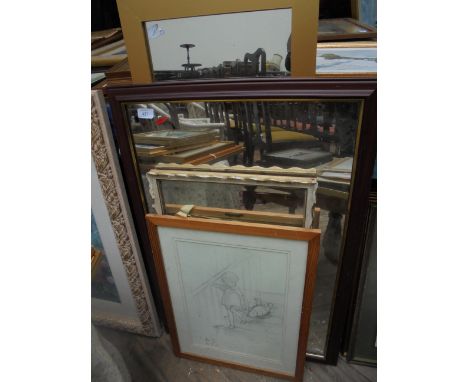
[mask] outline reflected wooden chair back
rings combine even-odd
[[[220,140],[228,140],[233,141],[238,145],[238,140],[233,132],[229,128],[229,116],[224,103],[218,102],[205,102],[204,104],[206,116],[210,119],[210,122],[217,123],[224,123],[224,128],[220,129]]]
[[[340,145],[351,149],[353,143],[342,132],[350,130],[346,125],[357,121],[356,115],[357,111],[350,113],[349,109],[357,106],[350,104],[340,104],[324,102],[278,101],[246,101],[244,102],[205,102],[206,115],[211,122],[224,123],[224,128],[221,134],[222,139],[232,140],[237,144],[243,141],[245,146],[244,165],[252,165],[258,161],[274,165],[276,152],[284,150],[297,150],[303,152],[309,150],[317,152],[318,158],[322,158],[317,162],[309,161],[302,166],[314,166],[327,159],[322,153],[331,151],[334,155],[341,156]],[[302,167],[300,158],[295,165]]]
[[[246,147],[246,165],[251,165],[256,159],[265,160],[265,154],[270,153],[276,150],[299,147],[315,147],[320,146],[320,142],[318,138],[314,138],[317,134],[317,125],[314,118],[316,114],[312,107],[313,105],[297,102],[266,102],[262,101],[254,102],[241,102],[231,103],[229,108],[232,112],[235,128],[242,132],[242,136]],[[254,158],[257,149],[260,157]]]
[[[244,165],[253,165],[254,145],[254,136],[255,138],[254,128],[252,125],[252,115],[247,102],[205,102],[205,108],[207,117],[213,122],[224,122],[224,128],[220,135],[225,139],[234,141],[236,145],[240,142],[244,142],[245,148],[244,158],[243,159]]]

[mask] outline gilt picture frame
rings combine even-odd
[[[305,354],[320,241],[320,230],[251,223],[243,223],[149,214],[146,218],[160,288],[175,356],[301,382],[304,370]]]
[[[319,0],[271,0],[267,2],[260,0],[245,0],[214,2],[210,0],[199,0],[195,2],[188,2],[184,0],[174,0],[168,3],[146,0],[117,0],[117,4],[124,37],[128,54],[128,60],[133,83],[146,84],[153,82],[154,77],[148,41],[144,24],[152,21],[235,13],[291,8],[292,13],[291,30],[292,68],[291,76],[296,77],[313,77],[315,73],[315,59],[319,10]]]
[[[100,298],[96,295],[91,298],[92,321],[96,324],[154,337],[162,335],[162,327],[153,300],[138,242],[128,203],[117,154],[113,141],[111,129],[105,106],[104,98],[101,91],[91,91],[91,202],[92,222],[99,240],[102,254],[106,261],[100,261],[107,266],[107,276],[112,279],[107,290],[112,290],[115,298]]]

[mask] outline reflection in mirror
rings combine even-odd
[[[275,9],[275,10],[222,14],[146,22],[145,26],[151,58],[156,80],[207,78],[241,77],[264,76],[283,76],[288,75],[285,65],[285,60],[287,53],[287,42],[291,32],[291,9]]]
[[[377,0],[356,0],[358,4],[357,3],[358,9],[358,16],[359,20],[374,27],[377,27]]]
[[[216,218],[227,220],[232,220],[284,225],[302,227],[304,223],[304,210],[306,193],[304,189],[291,189],[284,187],[247,186],[231,184],[224,184],[197,182],[186,182],[162,180],[161,185],[164,209],[164,214],[174,215],[180,211],[184,205],[195,205],[197,208],[190,210],[190,215],[195,217]]]
[[[320,208],[318,227],[322,230],[321,245],[307,352],[320,355],[325,353],[337,271],[348,210],[349,193],[352,181],[353,162],[362,108],[362,100],[289,100],[213,101],[192,101],[131,103],[125,104],[129,129],[133,138],[137,168],[141,176],[147,211],[155,213],[146,175],[157,163],[242,165],[267,167],[278,166],[288,175],[288,169],[292,167],[307,169],[315,167],[317,171],[316,207]],[[206,208],[194,212],[211,219],[213,214],[226,213],[221,209],[237,209],[242,216],[247,214],[243,211],[258,213],[257,217],[264,212],[283,215],[286,219],[275,223],[287,225],[295,215],[304,215],[303,195],[298,195],[296,190],[282,188],[249,190],[237,185],[230,186],[213,183],[207,184],[191,184],[189,189],[177,188],[167,180],[161,186],[167,214],[175,214],[180,206],[191,204]]]
[[[367,31],[366,29],[359,26],[353,23],[345,22],[341,21],[347,19],[322,19],[319,23],[319,35],[327,35],[346,34],[363,33]]]
[[[334,19],[320,19],[318,29],[318,42],[325,41],[352,40],[369,39],[377,37],[376,31],[372,26],[362,23],[357,20],[349,18],[336,18]]]

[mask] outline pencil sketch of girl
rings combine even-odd
[[[213,284],[215,286],[223,291],[221,301],[221,305],[226,309],[226,316],[229,328],[236,328],[236,321],[240,321],[241,324],[245,322],[247,308],[245,298],[242,292],[237,285],[239,281],[239,277],[233,272],[228,271],[223,273],[220,279],[221,283]]]

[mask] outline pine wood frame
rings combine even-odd
[[[176,356],[217,365],[288,379],[294,381],[302,381],[304,371],[305,355],[306,350],[313,296],[320,244],[320,230],[291,227],[279,227],[274,225],[251,223],[229,222],[218,220],[214,221],[196,218],[183,218],[174,216],[147,214],[146,218],[148,233],[150,238],[155,265],[158,276],[158,281],[174,352]],[[296,366],[294,376],[239,364],[216,360],[191,354],[182,353],[180,348],[174,313],[170,296],[167,278],[163,261],[157,228],[159,226],[213,232],[231,233],[244,235],[290,239],[291,240],[308,241],[308,251],[301,317],[296,359]]]
[[[359,254],[360,238],[364,229],[370,185],[376,156],[377,116],[377,84],[375,80],[345,79],[347,80],[278,78],[273,80],[266,79],[216,80],[205,80],[185,82],[166,81],[151,85],[127,86],[108,88],[104,90],[112,110],[116,143],[120,153],[122,169],[137,230],[150,280],[150,285],[155,296],[159,296],[155,301],[162,319],[167,325],[160,301],[156,271],[152,257],[151,248],[145,220],[146,206],[140,176],[136,171],[138,167],[130,133],[125,117],[124,102],[198,100],[277,99],[361,99],[365,102],[353,168],[353,175],[348,206],[348,223],[346,229],[346,235],[343,240],[343,249],[335,293],[335,300],[329,327],[329,335],[325,356],[321,358],[307,352],[308,359],[333,364],[337,362],[351,298],[353,285],[353,273],[349,270],[354,268]]]
[[[276,224],[289,226],[302,227],[304,219],[302,215],[298,214],[275,213],[263,211],[257,211],[241,210],[222,208],[217,208],[194,206],[190,211],[190,217],[209,218],[209,219],[216,218],[223,220],[231,220],[247,222],[253,222],[267,224]],[[166,204],[165,209],[168,214],[173,215],[180,211],[183,205],[175,204]],[[318,224],[316,227],[313,223],[311,228],[318,228]],[[314,224],[317,219],[313,219]]]
[[[118,9],[123,33],[127,49],[129,65],[132,76],[133,83],[150,83],[154,81],[151,58],[144,23],[149,21],[221,14],[291,8],[292,12],[291,29],[291,38],[292,62],[292,77],[315,77],[316,46],[318,29],[319,0],[247,0],[225,1],[201,0],[194,1],[180,0],[174,0],[167,2],[152,0],[117,0]]]

